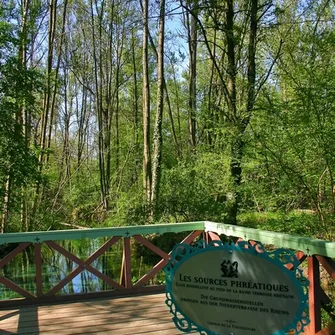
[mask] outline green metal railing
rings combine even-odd
[[[283,233],[267,231],[263,230],[206,221],[200,221],[198,222],[160,224],[103,228],[76,229],[55,231],[42,231],[18,233],[9,233],[0,235],[0,244],[20,243],[24,242],[39,243],[46,241],[76,240],[86,238],[95,239],[95,238],[116,236],[125,237],[130,237],[136,235],[157,234],[161,235],[168,232],[172,233],[176,233],[195,230],[202,230],[205,232],[215,232],[220,235],[240,237],[246,240],[253,240],[262,242],[264,244],[272,244],[278,247],[288,248],[302,251],[308,255],[315,254],[335,258],[335,242],[291,235]]]
[[[210,231],[215,232],[220,235],[240,237],[246,240],[252,240],[261,242],[264,244],[271,244],[279,248],[287,248],[303,252],[307,255],[320,255],[335,258],[335,242],[291,235],[283,233],[267,231],[263,230],[238,226],[228,225],[220,223],[211,222],[205,221],[204,226],[205,232]]]
[[[6,243],[23,243],[21,242],[39,243],[47,241],[76,240],[86,238],[95,239],[95,238],[116,236],[125,237],[130,237],[136,235],[157,234],[161,235],[168,232],[176,233],[195,230],[204,230],[205,222],[187,222],[189,223],[155,224],[151,225],[129,226],[105,228],[72,229],[68,230],[48,231],[42,231],[18,233],[9,233],[0,235],[0,245]]]

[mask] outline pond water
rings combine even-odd
[[[78,267],[76,263],[42,243],[42,261],[43,293],[47,292],[64,278],[72,271]],[[2,269],[2,275],[11,280],[31,293],[36,294],[34,254],[34,246],[29,246],[26,250],[18,255]],[[63,289],[59,291],[58,295],[81,293],[95,292],[107,290],[112,290],[113,288],[87,270],[84,270],[69,282]],[[90,264],[95,268],[115,281],[119,283],[122,263],[122,241],[121,240]],[[107,240],[103,238],[93,240],[87,239],[55,242],[84,261],[101,246]],[[137,255],[131,259],[132,281],[135,282],[151,269],[158,259],[152,259]],[[22,297],[0,283],[0,299],[8,299]],[[162,271],[150,282],[153,284],[158,284],[163,282],[165,277]],[[135,246],[132,245],[132,252]]]

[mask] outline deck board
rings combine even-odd
[[[48,335],[67,335],[86,334],[141,335],[175,335],[186,334],[177,329],[172,321],[172,315],[165,304],[165,294],[153,294],[151,295],[146,295],[122,298],[107,298],[96,300],[92,300],[63,304],[57,304],[42,306],[28,306],[10,309],[0,310],[0,335],[14,334],[35,335],[39,334]]]

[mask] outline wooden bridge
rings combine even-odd
[[[126,335],[176,335],[185,334],[177,330],[172,321],[167,307],[165,305],[165,294],[155,294],[153,295],[140,295],[123,298],[110,298],[92,299],[63,304],[39,305],[26,306],[18,308],[13,308],[9,310],[0,310],[0,334],[11,334],[34,335],[40,334],[47,335],[53,335],[57,334],[62,335],[105,334]]]
[[[186,223],[166,224],[95,229],[88,229],[4,234],[0,235],[0,245],[7,245],[2,251],[6,254],[0,261],[0,288],[7,288],[21,297],[0,301],[0,334],[114,334],[118,335],[133,334],[152,334],[173,335],[182,333],[176,329],[166,306],[164,294],[152,294],[165,291],[164,285],[153,284],[152,280],[166,265],[170,257],[169,251],[160,249],[151,242],[152,238],[168,233],[184,233],[181,242],[189,244],[200,238],[210,241],[222,239],[234,242],[242,239],[246,241],[258,241],[262,243],[295,250],[297,257],[306,271],[310,282],[309,291],[309,317],[311,322],[305,335],[330,335],[335,333],[334,315],[331,300],[323,288],[320,272],[332,282],[335,278],[335,242],[317,240],[284,234],[211,222],[192,222]],[[32,289],[28,289],[13,278],[9,278],[5,267],[17,256],[28,249],[33,247],[34,275],[28,280],[33,281]],[[50,274],[43,274],[44,258],[42,250],[46,248],[62,255],[71,263],[70,271],[57,277],[58,281],[50,287]],[[70,294],[63,291],[66,285],[70,284],[85,270],[106,284],[107,289],[86,293]],[[135,244],[142,246],[162,258],[140,278],[135,278],[132,263]],[[97,259],[117,246],[122,248],[121,272],[118,281],[95,266]],[[61,242],[88,239],[94,241],[103,238],[103,243],[93,243],[97,247],[86,259],[82,259],[72,250],[67,250]]]

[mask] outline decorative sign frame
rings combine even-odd
[[[199,241],[193,246],[185,244],[177,244],[172,251],[171,258],[164,270],[166,274],[166,303],[172,313],[174,322],[177,328],[184,332],[192,332],[197,331],[203,335],[297,335],[304,331],[305,326],[309,324],[308,311],[308,288],[309,282],[298,266],[300,264],[293,251],[286,249],[276,249],[272,251],[266,251],[264,246],[257,242],[253,244],[243,241],[235,244],[218,241],[209,242]]]

